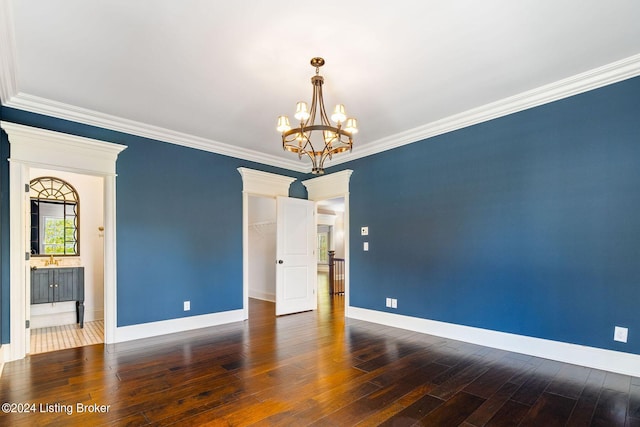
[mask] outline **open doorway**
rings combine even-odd
[[[344,214],[345,208],[344,197],[316,201],[317,211],[317,243],[318,265],[318,291],[319,303],[328,298],[333,304],[344,304],[345,284],[345,264],[346,260],[344,224]]]
[[[339,302],[344,309],[343,311],[345,317],[349,317],[349,261],[348,257],[349,251],[349,182],[353,171],[349,169],[311,179],[301,182],[307,188],[308,199],[316,202],[317,208],[318,224],[322,225],[323,217],[332,227],[327,229],[327,246],[333,249],[333,256],[342,260],[343,268],[338,272],[339,284],[340,288],[333,289],[341,291],[335,294],[342,298]],[[332,302],[329,278],[329,268],[333,262],[328,260],[329,265],[326,269],[327,273],[322,274],[325,267],[319,265],[318,287],[320,296],[324,295],[321,287],[325,286],[327,290],[327,302]]]
[[[249,306],[250,294],[253,301],[259,298],[267,300],[272,299],[273,292],[265,280],[259,279],[264,284],[254,286],[255,275],[260,273],[260,268],[253,269],[251,253],[252,249],[251,238],[251,233],[258,234],[262,233],[261,239],[270,233],[270,228],[275,228],[277,246],[277,235],[281,229],[278,224],[280,220],[277,205],[279,200],[288,196],[290,184],[296,179],[241,167],[238,171],[242,177],[243,187],[243,313],[244,320],[249,318]],[[344,210],[342,218],[344,226],[342,232],[344,253],[348,254],[348,185],[352,170],[346,170],[337,173],[307,180],[302,182],[308,190],[308,200],[314,202],[331,199],[342,198],[344,202]],[[276,200],[276,223],[271,225],[271,219],[265,213],[272,210],[266,207],[262,213],[250,213],[252,206],[271,204],[266,199]],[[344,276],[344,312],[348,315],[348,260],[345,259]],[[305,266],[310,266],[313,270],[304,270],[313,272],[313,292],[317,293],[317,262],[314,254],[309,262],[305,262]],[[281,266],[290,264],[285,260],[279,259],[277,254],[270,261]],[[310,228],[313,249],[315,238],[315,217]],[[270,245],[266,240],[262,242],[255,240],[252,245],[257,248]],[[258,257],[269,264],[269,257],[258,253]],[[278,301],[278,281],[276,277],[275,294],[275,300]],[[263,269],[264,275],[270,278],[274,276],[269,272]],[[300,206],[295,211],[300,211],[308,209]],[[265,268],[274,267],[264,264]],[[299,277],[290,273],[290,277]],[[294,240],[299,241],[294,235]],[[308,278],[306,283],[311,283]],[[318,301],[316,296],[314,303]]]
[[[107,344],[115,342],[116,324],[116,222],[115,207],[116,193],[115,178],[116,162],[118,154],[127,147],[125,146],[2,121],[0,125],[7,134],[11,149],[9,168],[10,204],[10,304],[11,308],[10,329],[10,342],[7,346],[6,361],[22,359],[30,350],[29,336],[26,327],[29,313],[30,297],[27,291],[30,272],[29,260],[28,221],[29,193],[25,191],[29,184],[31,168],[43,168],[101,177],[103,192],[103,219],[104,223],[103,238],[103,280],[104,340]]]
[[[258,299],[275,303],[276,297],[276,198],[250,195],[248,199],[248,232],[249,298]]]
[[[30,354],[33,354],[103,343],[104,339],[104,182],[103,177],[34,167],[29,169],[29,179],[32,189],[47,189],[46,202],[36,202],[31,193],[30,225],[31,255],[29,262],[30,272],[26,290],[27,302],[26,313],[31,325],[28,330]],[[82,277],[83,316],[81,324],[77,314],[77,306],[72,295],[63,295],[62,289],[54,289],[44,299],[39,292],[37,284],[48,285],[40,279],[51,273],[59,273],[60,277],[69,277],[72,281]],[[63,194],[66,187],[57,188],[63,184],[74,192],[73,219],[66,220],[73,227],[56,227],[57,213],[45,210],[46,206],[60,207],[59,200],[51,200],[52,195],[49,187],[57,194]],[[74,239],[71,253],[56,242],[70,237]],[[39,295],[31,295],[33,288]],[[59,184],[49,183],[52,178]],[[72,294],[75,289],[65,289]]]

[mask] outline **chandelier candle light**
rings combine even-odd
[[[331,116],[331,120],[337,125],[332,126],[325,110],[322,89],[324,78],[319,75],[319,68],[325,64],[324,58],[316,57],[311,59],[311,64],[316,70],[316,74],[310,79],[313,86],[313,97],[310,111],[306,102],[297,102],[295,118],[301,122],[299,127],[292,129],[287,116],[279,116],[277,130],[282,133],[283,149],[298,154],[299,159],[304,155],[308,155],[312,162],[312,174],[324,174],[324,163],[327,158],[331,159],[334,154],[352,150],[353,143],[352,136],[358,132],[356,118],[347,118],[343,104],[336,105],[334,112]],[[317,113],[320,117],[320,124],[315,124]]]

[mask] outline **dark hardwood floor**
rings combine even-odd
[[[0,401],[16,404],[10,409],[29,409],[33,412],[0,414],[0,425],[13,426],[58,425],[218,425],[347,426],[351,425],[502,426],[640,426],[640,379],[454,341],[343,318],[343,297],[322,297],[318,311],[275,318],[273,304],[251,299],[250,321],[114,345],[95,345],[35,355],[6,364],[0,382]],[[102,409],[99,405],[110,405],[105,413],[90,412]],[[78,413],[78,403],[85,411]]]

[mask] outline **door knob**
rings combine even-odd
[[[283,264],[284,261],[282,260],[278,260],[278,264]]]

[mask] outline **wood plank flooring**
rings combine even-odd
[[[84,328],[80,328],[78,324],[72,324],[34,329],[31,331],[30,344],[30,354],[35,354],[95,344],[99,344],[104,342],[104,322],[101,320],[84,322]]]
[[[94,345],[30,356],[23,360],[6,364],[0,382],[0,401],[28,405],[34,412],[0,414],[0,425],[23,426],[48,425],[119,425],[352,426],[412,426],[640,426],[640,379],[348,319],[343,318],[343,297],[322,297],[318,311],[275,318],[273,303],[255,300],[250,301],[250,321],[113,345]]]

